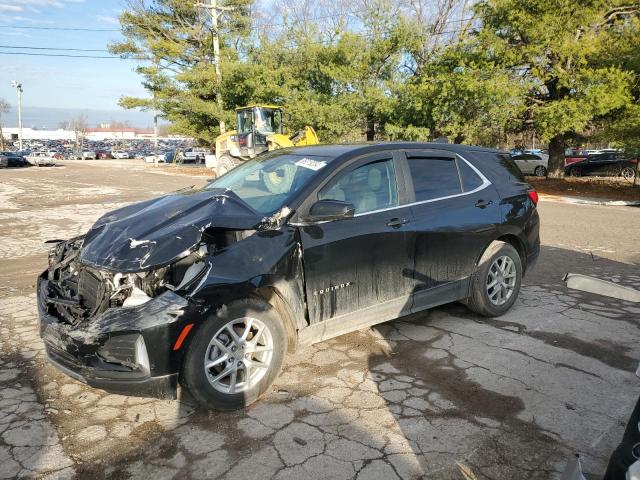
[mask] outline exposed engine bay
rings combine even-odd
[[[211,266],[211,256],[217,251],[226,246],[250,235],[253,231],[240,231],[220,229],[212,229],[203,233],[202,241],[183,257],[168,265],[132,273],[113,272],[105,269],[99,269],[85,264],[81,261],[80,256],[84,242],[84,236],[77,237],[57,243],[49,254],[48,278],[50,291],[47,300],[47,307],[50,313],[75,326],[102,313],[111,308],[130,307],[143,304],[168,290],[176,292],[186,291],[200,280]]]

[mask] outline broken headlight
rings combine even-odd
[[[143,304],[152,298],[168,290],[175,291],[181,291],[189,289],[193,284],[200,280],[206,271],[208,250],[207,245],[202,245],[195,251],[170,265],[151,271],[127,274],[114,274],[111,279],[112,293],[110,299],[111,306],[130,307]]]

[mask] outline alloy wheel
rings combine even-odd
[[[489,300],[495,305],[499,306],[505,304],[511,297],[515,289],[517,274],[515,262],[508,256],[501,256],[494,260],[489,269],[487,277],[486,289]]]
[[[621,171],[621,176],[627,180],[631,181],[633,180],[635,176],[635,172],[633,168],[629,167],[624,167]]]
[[[205,352],[204,365],[206,376],[210,384],[218,391],[228,394],[234,394],[246,391],[258,383],[267,373],[270,367],[273,356],[274,343],[272,335],[266,324],[256,318],[244,317],[235,319],[225,324],[212,338]]]
[[[539,166],[534,170],[534,174],[538,177],[545,177],[547,173],[547,169],[543,166]]]

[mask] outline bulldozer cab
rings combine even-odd
[[[236,109],[236,130],[228,131],[216,137],[215,158],[208,160],[207,166],[214,169],[217,175],[222,175],[236,166],[243,161],[250,159],[266,151],[297,146],[310,145],[316,145],[320,143],[317,134],[311,126],[307,126],[302,130],[291,135],[285,134],[283,124],[283,109],[276,105],[252,105]]]
[[[283,134],[282,110],[279,106],[257,105],[255,106],[245,107],[236,109],[236,118],[238,145],[241,151],[246,151],[249,156],[253,156],[267,149],[267,137],[276,134]]]

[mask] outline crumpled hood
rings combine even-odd
[[[232,192],[218,189],[216,190],[194,190],[180,191],[154,199],[133,204],[106,214],[95,223],[86,235],[80,257],[83,263],[117,272],[138,272],[154,267],[164,266],[187,255],[193,247],[198,244],[205,229],[213,226],[231,229],[252,229],[262,222],[263,217]]]

